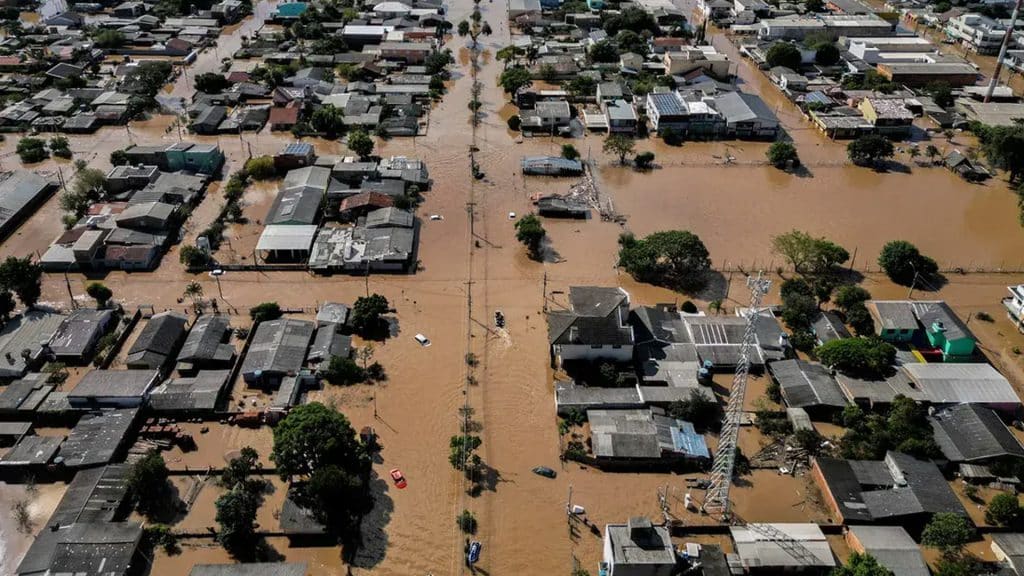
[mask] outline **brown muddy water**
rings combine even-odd
[[[366,560],[352,572],[392,575],[463,573],[463,540],[453,520],[465,508],[477,515],[484,552],[480,568],[492,574],[550,574],[567,572],[575,557],[594,574],[601,552],[600,539],[586,532],[571,538],[564,509],[570,492],[598,527],[642,513],[660,520],[657,490],[668,485],[672,512],[695,524],[708,521],[683,510],[684,478],[674,474],[608,474],[574,465],[561,466],[543,309],[546,273],[548,296],[578,284],[622,285],[638,305],[677,301],[685,296],[632,281],[614,268],[620,225],[598,221],[544,221],[559,263],[530,262],[516,241],[508,212],[529,213],[531,195],[565,191],[571,180],[521,177],[518,160],[528,154],[557,154],[564,139],[522,138],[506,130],[507,100],[494,83],[502,64],[491,59],[482,67],[484,117],[477,131],[478,159],[487,177],[480,182],[470,180],[468,153],[473,138],[466,104],[470,96],[469,64],[460,62],[448,95],[432,109],[427,136],[378,142],[379,155],[401,154],[426,159],[435,185],[425,196],[418,271],[414,276],[373,275],[368,290],[385,295],[398,311],[399,335],[375,346],[374,359],[384,366],[390,378],[376,387],[331,388],[311,395],[344,411],[355,427],[374,426],[384,445],[376,475],[400,466],[410,484],[406,490],[381,487],[378,502],[386,554]],[[638,148],[655,150],[660,168],[644,175],[622,167],[602,153],[600,136],[572,142],[598,164],[602,190],[628,219],[625,228],[640,234],[671,228],[689,228],[704,238],[715,261],[770,267],[769,237],[795,227],[826,235],[858,252],[858,262],[873,261],[881,244],[895,236],[911,240],[939,261],[1016,265],[1022,240],[1014,198],[1001,180],[970,186],[940,168],[913,168],[910,173],[879,174],[845,165],[843,145],[822,139],[746,62],[739,62],[740,79],[746,90],[759,91],[778,112],[810,170],[810,176],[791,176],[763,166],[765,143],[690,143],[671,149],[656,141],[641,141]],[[228,273],[216,280],[184,273],[174,249],[155,273],[108,273],[102,279],[126,305],[177,309],[187,281],[200,281],[206,294],[244,314],[251,305],[270,300],[307,312],[323,301],[352,302],[366,290],[363,278],[283,272]],[[992,357],[1020,383],[1020,361],[1011,351],[1022,343],[997,308],[1006,284],[1020,282],[1021,275],[957,276],[938,293],[963,315],[987,309],[996,322],[972,324]],[[750,520],[798,521],[824,519],[807,478],[783,476],[771,470],[755,472],[733,492],[738,514]],[[194,431],[199,450],[166,454],[171,468],[195,470],[221,465],[228,453],[250,444],[266,459],[272,442],[270,429],[252,430],[214,424],[206,434]],[[173,117],[158,117],[123,128],[105,128],[92,137],[70,137],[75,154],[97,168],[109,168],[109,152],[132,142],[178,141]],[[480,453],[489,470],[480,496],[467,496],[463,480],[447,463],[449,437],[459,433],[457,409],[468,399],[482,428]],[[61,230],[56,197],[0,246],[0,255],[41,253]],[[273,182],[251,187],[243,201],[250,224],[231,227],[222,252],[246,257],[275,189]],[[225,177],[250,155],[274,154],[290,141],[290,136],[266,132],[254,135],[187,138],[220,145],[228,156]],[[180,556],[158,555],[153,573],[184,576],[194,563],[230,561],[220,548],[200,540],[186,542]],[[204,55],[172,88],[173,93],[190,96],[190,76],[220,67],[220,59],[259,25],[254,17]],[[273,546],[289,560],[309,560],[312,574],[344,574],[338,549],[291,548],[274,538]],[[729,313],[747,299],[740,274],[726,275],[695,301],[725,297]],[[502,4],[480,4],[495,33],[481,41],[491,54],[510,41]],[[224,199],[215,187],[197,210],[185,237],[192,237],[212,221]],[[45,278],[44,300],[67,307],[68,299],[63,274]],[[897,297],[901,290],[869,274],[865,285],[878,297]],[[467,351],[479,357],[475,385],[464,395]],[[347,154],[344,144],[310,138],[320,154]],[[2,145],[4,169],[16,167],[13,136]],[[468,16],[471,2],[459,0],[449,8],[453,22]],[[70,274],[72,293],[83,294],[90,277]],[[529,472],[539,464],[560,470],[553,481]],[[201,503],[188,522],[209,523],[211,511]],[[748,407],[764,390],[760,379],[752,381]],[[754,449],[762,440],[746,429],[741,442]],[[490,320],[500,308],[508,326],[498,331]],[[55,176],[58,164],[48,161],[32,168]],[[415,333],[426,334],[434,343],[425,349],[412,340]],[[204,487],[199,500],[206,503],[217,492]],[[458,55],[466,42],[455,37],[450,44]],[[471,233],[466,202],[474,202]],[[256,12],[265,14],[270,4],[262,2]]]

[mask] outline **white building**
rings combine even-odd
[[[1024,332],[1024,283],[1019,285],[1007,287],[1010,294],[1010,296],[1002,300],[1002,301],[1007,310],[1008,317],[1010,318],[1021,332]]]
[[[570,287],[569,296],[570,310],[553,312],[548,314],[549,338],[553,355],[558,363],[567,360],[606,360],[618,362],[629,362],[632,358],[635,339],[632,326],[627,323],[629,311],[629,295],[622,288],[598,287]]]
[[[676,556],[669,531],[666,527],[652,525],[650,519],[643,517],[629,518],[628,524],[614,524],[605,526],[603,562],[608,566],[608,576],[670,576],[676,568]]]
[[[947,35],[980,54],[997,54],[999,50],[1007,29],[1007,24],[977,13],[968,13],[950,19],[947,23],[945,31]]]

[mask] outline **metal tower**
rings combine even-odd
[[[750,365],[750,356],[756,341],[755,329],[761,301],[770,286],[770,281],[759,272],[756,277],[751,276],[747,278],[747,285],[751,292],[750,305],[747,311],[747,322],[728,402],[726,408],[718,446],[714,459],[710,480],[702,510],[710,514],[718,514],[726,521],[729,517],[729,493],[734,468],[739,430],[743,411],[743,406]]]

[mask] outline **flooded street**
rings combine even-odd
[[[218,279],[185,273],[173,248],[155,272],[110,272],[101,278],[125,307],[183,308],[179,300],[188,281],[200,281],[205,294],[241,315],[232,324],[246,325],[248,307],[270,300],[309,313],[323,301],[352,302],[367,290],[385,295],[397,312],[399,335],[373,347],[389,378],[375,387],[328,388],[310,395],[343,411],[355,427],[374,426],[384,450],[373,469],[380,478],[399,466],[410,483],[406,490],[381,487],[375,539],[386,543],[386,553],[351,568],[354,575],[463,574],[463,538],[454,521],[463,508],[476,514],[484,553],[478,568],[489,574],[566,574],[577,558],[593,575],[601,555],[601,539],[587,532],[570,536],[565,513],[567,498],[586,507],[590,521],[599,526],[641,514],[661,520],[657,491],[668,486],[672,512],[691,524],[709,521],[682,509],[684,477],[672,474],[610,474],[561,462],[544,312],[545,298],[574,285],[622,285],[636,305],[683,300],[686,296],[635,282],[615,269],[618,236],[625,228],[640,235],[664,229],[692,229],[706,242],[716,268],[775,269],[769,238],[794,228],[829,237],[858,254],[853,268],[874,267],[879,247],[891,238],[907,239],[945,266],[1017,269],[1024,263],[1024,234],[1017,220],[1016,198],[999,177],[983,185],[969,185],[941,167],[882,174],[845,164],[845,144],[824,138],[719,36],[714,43],[738,63],[741,88],[761,94],[779,116],[810,172],[805,176],[790,175],[763,165],[766,144],[741,142],[689,143],[674,149],[657,140],[638,141],[638,150],[654,150],[659,169],[640,174],[602,153],[602,136],[589,136],[572,144],[596,162],[602,190],[626,218],[625,227],[598,220],[544,221],[558,263],[529,261],[507,214],[531,212],[530,195],[566,191],[572,179],[523,178],[518,167],[522,155],[558,154],[565,139],[521,138],[507,129],[507,97],[495,83],[503,65],[491,56],[511,41],[503,2],[479,5],[494,34],[482,38],[482,121],[477,131],[477,158],[486,177],[478,182],[470,178],[470,79],[466,40],[454,36],[447,45],[460,57],[449,92],[431,111],[427,136],[377,142],[376,155],[407,155],[426,161],[434,183],[421,207],[420,270],[410,276],[318,277],[302,272],[229,272]],[[1007,285],[1023,281],[1024,275],[957,275],[933,297],[945,298],[962,317],[985,310],[996,322],[971,321],[992,361],[1019,387],[1024,381],[1021,359],[1011,351],[1024,343],[1006,320],[999,303]],[[737,512],[747,520],[824,520],[807,480],[760,469],[733,491]],[[165,454],[174,471],[222,465],[226,454],[250,444],[266,463],[272,443],[271,431],[219,426],[202,435],[197,424],[185,424],[200,446],[197,451]],[[109,169],[109,153],[132,143],[176,142],[173,116],[157,116],[126,128],[105,128],[91,137],[70,136],[72,150],[94,168]],[[463,479],[448,463],[449,438],[459,433],[458,409],[467,399],[481,428],[481,457],[489,469],[479,496],[467,496]],[[227,262],[250,256],[276,188],[272,182],[250,186],[242,200],[248,224],[230,226],[218,257]],[[0,246],[1,256],[42,253],[62,229],[56,195]],[[171,93],[189,98],[194,75],[218,69],[275,4],[259,1],[255,16],[227,35],[175,81]],[[185,140],[218,144],[228,157],[225,178],[252,155],[275,154],[293,139],[285,132],[241,136],[186,136]],[[181,555],[157,554],[152,575],[186,576],[194,563],[230,561],[224,550],[207,540],[185,541]],[[309,561],[312,574],[345,574],[339,548],[289,548],[285,538],[270,538],[271,546],[289,560]],[[81,296],[92,276],[49,274],[44,283],[44,300],[67,308],[69,291]],[[722,280],[695,302],[724,298],[728,314],[748,299],[741,274],[724,273]],[[223,202],[220,185],[214,185],[184,231],[187,243],[214,220]],[[181,527],[202,532],[212,521],[212,504],[221,489],[207,484]],[[907,290],[869,273],[864,284],[877,298],[905,297]],[[274,531],[283,485],[279,481],[259,514],[261,527]],[[8,533],[10,521],[0,522],[5,559],[23,552],[28,539]],[[4,170],[18,167],[15,136],[6,138],[0,156]],[[348,154],[342,143],[309,138],[320,155]],[[32,169],[69,178],[72,164],[50,160]],[[471,0],[456,0],[449,5],[449,20],[455,23],[469,16]],[[477,356],[476,381],[464,396],[469,351]],[[557,469],[554,481],[530,473],[539,464]],[[759,447],[760,439],[744,429],[743,449]],[[493,329],[494,311],[503,311],[508,326]],[[41,486],[39,500],[49,502],[53,487]],[[18,496],[0,491],[4,510]],[[420,332],[433,343],[423,348],[412,338]],[[759,380],[747,400],[752,404],[764,386]],[[779,277],[767,301],[778,302]]]

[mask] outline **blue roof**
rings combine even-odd
[[[832,104],[833,100],[821,91],[816,91],[805,94],[805,102],[809,103],[814,102],[825,104]]]
[[[684,115],[688,112],[682,105],[675,93],[670,92],[668,93],[654,93],[648,95],[649,99],[660,115]]]
[[[305,156],[314,150],[312,144],[301,142],[287,144],[283,152],[284,155],[288,155]]]
[[[697,457],[710,458],[710,453],[703,436],[697,433],[692,423],[684,421],[678,421],[683,425],[679,428],[673,427],[671,429],[673,444],[676,451],[683,453],[691,457]]]

